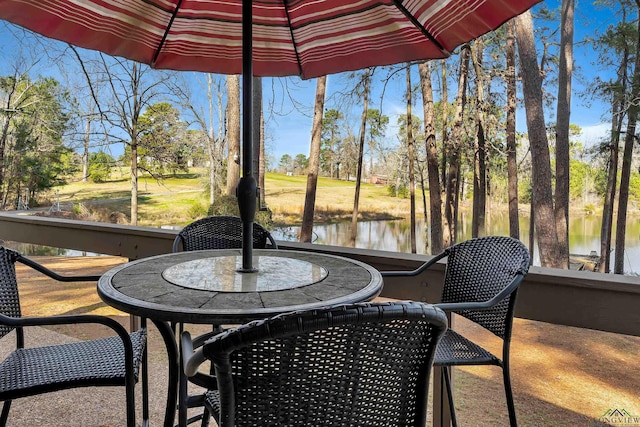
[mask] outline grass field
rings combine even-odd
[[[139,225],[184,224],[205,215],[209,205],[205,171],[195,171],[191,173],[167,178],[160,181],[147,177],[139,178],[138,190],[139,194]],[[114,174],[116,179],[103,183],[73,182],[55,189],[42,204],[49,205],[58,197],[64,210],[87,210],[97,219],[106,221],[117,213],[123,222],[130,212],[130,182],[125,171]],[[267,173],[265,180],[267,206],[272,210],[274,221],[279,224],[294,225],[300,223],[304,207],[306,188],[306,176],[288,176],[283,174]],[[315,210],[316,222],[331,222],[351,219],[356,183],[320,177],[318,184]],[[358,213],[361,219],[379,219],[403,217],[408,215],[410,204],[409,199],[390,197],[385,186],[362,183]],[[422,213],[422,197],[417,193],[417,210]]]
[[[267,174],[265,181],[267,204],[274,214],[275,219],[291,224],[300,222],[303,214],[306,190],[306,176],[288,176],[280,174]],[[355,182],[336,180],[320,177],[318,183],[315,206],[316,219],[320,222],[329,222],[343,220],[352,216],[355,192]],[[408,215],[410,203],[408,199],[390,197],[385,186],[363,183],[361,187],[359,206],[360,217],[364,219],[378,219],[400,217]]]

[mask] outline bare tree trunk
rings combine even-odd
[[[330,148],[330,155],[329,153],[330,159],[330,175],[331,179],[336,179],[335,170],[335,162],[334,157],[335,159],[334,147],[334,143],[333,130],[331,131]]]
[[[424,223],[424,227],[425,233],[428,233],[429,227],[429,221],[427,201],[427,195],[425,190],[427,183],[425,180],[424,171],[425,173],[424,166],[419,168],[420,177],[420,181],[422,200],[423,215]],[[425,252],[429,254],[429,236],[430,235],[426,234],[427,238],[425,240]]]
[[[92,116],[93,111],[89,111],[87,115],[84,138],[83,141],[82,164],[83,167],[82,182],[88,182],[89,166],[89,151]]]
[[[260,183],[260,168],[261,154],[260,143],[262,135],[261,134],[262,129],[261,128],[260,123],[262,115],[262,77],[254,77],[252,86],[253,108],[252,127],[254,144],[252,146],[253,154],[252,158],[253,162],[252,170],[256,184]],[[262,202],[260,200],[256,207],[260,208]],[[255,196],[260,196],[260,188]]]
[[[627,65],[629,58],[629,53],[626,44],[623,54],[623,59],[620,63],[617,82],[620,88],[614,92],[612,111],[612,125],[609,146],[609,156],[607,182],[603,210],[603,215],[601,227],[601,235],[600,256],[598,268],[598,272],[609,273],[610,269],[610,264],[611,242],[613,223],[614,207],[619,161],[619,145],[623,119],[623,107],[624,93],[626,93],[627,71]]]
[[[265,147],[265,137],[264,114],[264,110],[261,104],[260,113],[260,137],[259,142],[260,150],[259,173],[259,182],[258,180],[259,190],[260,204],[259,209],[266,208],[266,202],[265,179],[266,168]]]
[[[438,157],[435,134],[433,97],[430,64],[427,62],[419,64],[419,68],[423,101],[423,109],[426,145],[427,171],[429,186],[430,227],[431,231],[430,242],[431,251],[434,254],[440,253],[443,249],[442,201],[439,176]]]
[[[17,112],[14,103],[16,98],[17,86],[20,80],[17,74],[14,74],[14,78],[11,79],[12,84],[11,88],[6,88],[6,96],[3,113],[0,117],[2,118],[2,132],[0,135],[0,194],[2,197],[1,209],[6,209],[8,202],[11,181],[10,178],[9,169],[11,146],[9,139],[9,132],[11,121],[14,116]],[[16,99],[20,99],[19,94]]]
[[[523,91],[526,110],[527,124],[532,160],[533,203],[534,211],[535,230],[538,237],[538,244],[542,266],[549,267],[562,268],[558,244],[557,231],[555,226],[551,182],[551,175],[550,156],[543,111],[541,76],[538,66],[533,33],[533,25],[531,12],[527,11],[516,18],[516,32],[523,79]]]
[[[131,118],[132,122],[131,129],[131,197],[130,224],[135,226],[138,222],[138,138],[138,116]],[[139,67],[134,61],[132,64],[133,106],[134,104],[133,111],[140,112],[142,107],[139,104],[139,98],[138,89],[140,81]]]
[[[416,213],[415,192],[414,157],[415,157],[413,136],[412,127],[412,91],[410,74],[411,70],[410,64],[406,64],[406,91],[407,113],[407,137],[409,169],[410,210],[410,235],[411,253],[417,253],[416,238]]]
[[[215,158],[217,163],[215,176],[216,186],[219,189],[218,194],[222,194],[223,188],[226,188],[226,176],[222,177],[222,170],[217,172],[218,168],[221,166],[224,155],[224,151],[228,140],[227,117],[226,118],[227,110],[224,106],[223,95],[220,85],[218,85],[217,94],[217,98],[219,117],[219,122],[218,135],[216,138],[216,143],[214,149]],[[225,86],[226,84],[226,78],[225,80]]]
[[[629,189],[631,170],[631,166],[633,151],[633,147],[636,137],[636,125],[638,114],[637,107],[632,102],[629,110],[625,140],[622,164],[617,216],[616,223],[616,234],[614,260],[614,274],[624,274],[624,260],[626,229],[626,221],[629,193]],[[640,94],[634,90],[634,98]],[[638,85],[634,82],[633,87]],[[634,76],[634,80],[638,78]]]
[[[363,154],[365,141],[366,123],[368,108],[369,86],[370,82],[371,68],[366,68],[364,78],[363,110],[360,131],[360,136],[358,156],[355,193],[354,200],[354,205],[352,217],[352,224],[350,238],[352,246],[355,247],[357,235],[357,222],[362,172]]]
[[[632,98],[628,109],[627,120],[627,126],[625,138],[618,203],[618,207],[616,223],[616,233],[614,265],[614,274],[624,274],[624,268],[625,243],[626,231],[626,221],[629,193],[629,188],[633,150],[633,145],[637,137],[636,130],[638,115],[640,108],[638,101],[640,98],[640,22],[637,23],[637,36],[634,69],[632,79]],[[636,0],[637,7],[640,11],[640,0]]]
[[[87,182],[89,179],[89,145],[91,142],[91,123],[93,120],[93,115],[95,104],[91,100],[88,102],[87,121],[86,125],[84,129],[84,137],[82,151],[82,182]]]
[[[131,169],[130,173],[131,179],[131,196],[130,225],[137,225],[138,207],[138,168],[137,163],[138,157],[138,146],[137,141],[131,141]]]
[[[449,153],[450,149],[449,145],[448,122],[448,112],[449,108],[448,97],[447,72],[446,63],[443,59],[441,62],[441,80],[442,88],[441,92],[442,102],[442,144],[443,154],[441,157],[441,164],[440,173],[442,174],[440,180],[441,185],[440,189],[441,195],[440,200],[445,203],[444,210],[446,212],[447,165],[449,158]],[[442,217],[443,221],[442,227],[443,237],[443,247],[447,247],[453,243],[453,238],[451,235],[451,227],[449,219],[445,213]]]
[[[627,89],[628,76],[627,67],[630,55],[628,43],[623,43],[622,55],[617,73],[616,89],[614,89],[612,104],[612,124],[609,145],[609,158],[607,168],[607,181],[604,199],[602,223],[601,228],[600,256],[598,266],[598,271],[604,273],[610,273],[611,255],[611,242],[613,223],[614,208],[619,160],[619,150],[620,136],[624,119],[624,100]],[[622,9],[623,14],[622,23],[626,23],[626,10]]]
[[[556,128],[556,177],[555,200],[555,216],[561,261],[563,268],[568,268],[569,262],[569,237],[568,232],[569,210],[569,164],[570,160],[569,149],[569,133],[572,73],[573,65],[573,22],[574,0],[562,0],[560,61],[559,66],[558,94]]]
[[[529,213],[530,211],[529,220],[529,248],[531,259],[531,263],[533,263],[533,259],[535,250],[535,209],[534,204],[533,197],[531,197],[531,201],[529,207]]]
[[[614,274],[624,274],[625,239],[626,235],[626,221],[629,193],[629,187],[631,171],[631,165],[633,153],[633,145],[637,137],[636,132],[636,128],[639,110],[638,100],[640,99],[640,22],[637,23],[637,36],[634,69],[632,79],[631,101],[628,109],[627,118],[627,125],[621,172],[621,176],[618,203],[618,207],[616,223],[616,233],[614,261]],[[636,0],[637,7],[640,11],[640,1]]]
[[[460,152],[458,152],[457,165],[456,171],[457,175],[455,181],[455,186],[453,206],[453,213],[452,217],[454,218],[452,230],[452,235],[455,237],[453,242],[457,242],[458,230],[459,225],[458,221],[459,215],[459,204],[461,196],[464,194],[464,186],[465,182],[462,178],[463,174],[463,166],[460,160]]]
[[[516,77],[515,60],[516,56],[515,37],[515,21],[512,20],[507,23],[507,38],[506,42],[507,48],[506,62],[507,68],[507,107],[506,130],[507,156],[508,180],[508,199],[509,221],[509,231],[511,238],[520,239],[518,204],[518,187],[516,137]]]
[[[445,210],[444,214],[449,226],[449,235],[454,243],[457,238],[456,232],[457,224],[458,196],[458,191],[460,187],[459,179],[460,175],[460,143],[464,134],[463,119],[464,111],[466,107],[467,86],[469,65],[470,49],[468,43],[460,49],[460,68],[458,78],[458,90],[456,102],[456,108],[451,142],[448,145],[449,148],[448,155],[449,166],[445,186],[446,189]]]
[[[484,111],[485,107],[484,92],[484,79],[482,67],[483,44],[482,39],[478,39],[474,44],[472,51],[472,57],[476,78],[476,127],[477,131],[475,148],[474,153],[474,174],[473,197],[472,230],[472,238],[486,235],[486,199],[487,195],[486,166],[486,157],[485,126]]]
[[[327,76],[322,76],[317,79],[316,92],[312,130],[306,193],[305,202],[300,235],[300,242],[312,243],[312,236],[314,219],[315,203],[319,170],[319,165],[322,125]]]
[[[4,192],[3,198],[2,209],[6,209],[6,198],[8,194],[8,190],[4,191],[5,183],[5,178],[7,174],[5,162],[5,155],[7,148],[11,118],[8,113],[3,119],[2,133],[0,136],[0,191]],[[9,102],[6,103],[9,105]]]
[[[228,93],[227,100],[227,137],[228,149],[227,168],[226,191],[226,195],[235,195],[236,188],[240,177],[240,84],[239,75],[227,75],[227,89]]]
[[[216,182],[215,178],[217,167],[217,160],[215,154],[215,138],[213,126],[213,114],[214,110],[213,105],[213,77],[210,73],[206,75],[207,83],[207,95],[209,111],[209,126],[207,138],[207,151],[209,163],[209,204],[213,205],[215,201],[215,192]]]
[[[621,113],[621,106],[619,100],[614,100],[612,119],[612,127],[609,145],[609,154],[607,180],[601,228],[601,234],[600,257],[598,267],[598,271],[604,273],[609,273],[610,269],[610,263],[611,241],[613,224],[614,206],[618,171],[620,134],[622,123],[619,116]],[[620,66],[626,68],[624,64]]]

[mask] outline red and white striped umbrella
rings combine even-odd
[[[309,78],[340,72],[417,60],[445,58],[458,46],[490,31],[539,2],[540,0],[216,0],[0,0],[0,18],[32,30],[48,37],[148,64],[155,68],[243,75],[243,142],[243,175],[238,184],[238,202],[243,223],[242,271],[252,271],[252,223],[254,218],[256,186],[252,169],[252,123],[251,76],[297,76]]]
[[[512,17],[528,9],[540,0],[264,0],[252,2],[253,40],[253,74],[257,76],[278,76],[297,75],[307,78],[379,65],[385,65],[409,61],[447,57],[454,48],[496,28]],[[43,35],[79,46],[138,61],[156,68],[210,72],[225,74],[241,74],[243,59],[242,0],[0,0],[0,18],[30,29]]]

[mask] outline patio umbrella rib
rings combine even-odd
[[[291,19],[288,6],[286,0],[283,1],[284,12],[286,16],[292,43],[293,48],[295,55],[298,68],[298,75],[304,78],[302,69],[301,62],[295,39],[293,32],[293,29],[291,25]]]
[[[404,6],[402,0],[392,0],[393,4],[406,16],[408,20],[430,40],[431,40],[442,53],[448,57],[452,53],[446,49],[415,17],[415,16],[408,11]]]
[[[166,28],[162,38],[155,53],[152,61],[150,65],[153,68],[155,68],[155,65],[161,51],[168,35],[171,29],[173,23],[182,4],[182,0],[178,0],[178,1],[169,21]]]

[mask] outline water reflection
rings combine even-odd
[[[357,248],[371,249],[410,253],[410,220],[394,220],[392,221],[378,221],[362,222],[358,224]],[[599,254],[600,250],[600,238],[601,216],[583,215],[571,218],[569,229],[570,253],[574,254],[587,255],[594,251]],[[625,265],[625,274],[640,274],[640,218],[629,218],[627,223]],[[350,234],[351,222],[345,223],[314,225],[314,243],[339,246],[350,246]],[[493,212],[488,223],[487,234],[496,235],[509,235],[508,214],[504,212]],[[418,218],[416,222],[417,237],[416,235],[417,252],[421,254],[430,254],[426,239],[428,227],[423,218]],[[462,215],[458,233],[458,242],[471,238],[471,215]],[[288,227],[284,230],[273,230],[274,237],[279,240],[296,241],[300,227]],[[520,239],[528,245],[529,218],[520,218]],[[534,247],[534,265],[539,265],[539,257]]]
[[[31,256],[62,256],[69,255],[69,249],[55,248],[50,246],[46,246],[34,245],[30,243],[26,243],[12,242],[6,241],[2,242],[2,246],[11,249],[15,250],[19,252],[24,255]]]
[[[395,220],[391,221],[372,221],[359,223],[356,247],[360,248],[410,253],[411,249],[409,229],[410,225],[409,220]],[[600,238],[601,216],[593,215],[581,215],[571,217],[569,226],[570,254],[588,255],[593,251],[600,253]],[[626,230],[624,270],[626,274],[640,275],[640,217],[628,217]],[[339,246],[350,246],[350,222],[314,225],[314,243]],[[7,241],[2,243],[5,246],[17,250],[26,255],[33,256],[89,256],[100,255],[95,253]],[[509,235],[508,214],[504,212],[492,212],[487,222],[487,234],[496,235]],[[417,238],[416,236],[417,252],[421,254],[430,254],[426,239],[428,227],[423,218],[418,218],[416,222]],[[276,240],[297,241],[300,227],[290,226],[271,231]],[[471,238],[471,216],[463,213],[458,232],[458,242]],[[520,239],[528,245],[529,219],[525,217],[520,217]],[[533,261],[535,265],[539,265],[538,248],[534,248]],[[163,226],[161,228],[180,229],[180,226]],[[611,259],[613,264],[613,253]]]

